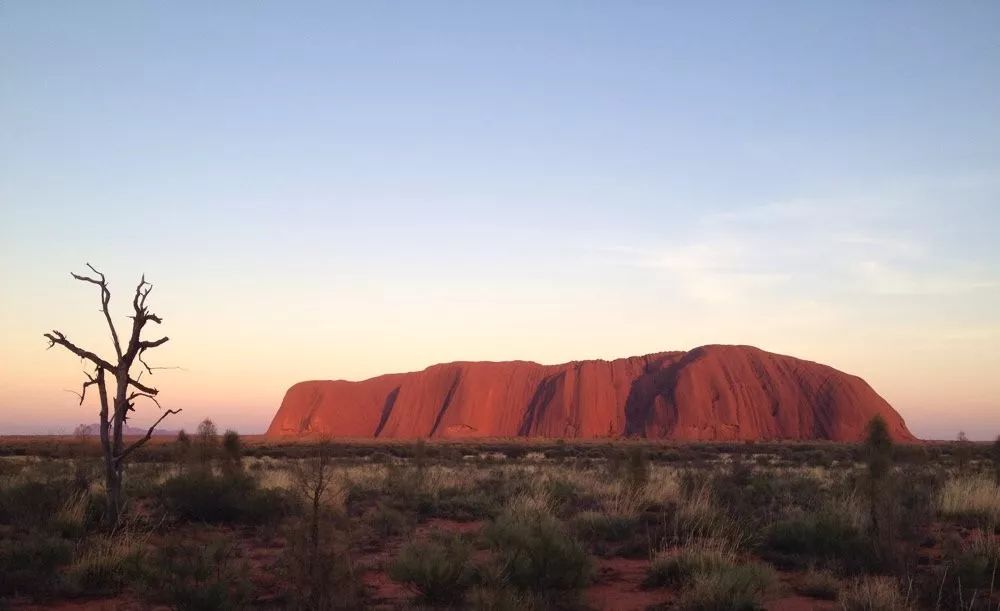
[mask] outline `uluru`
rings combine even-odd
[[[916,441],[899,414],[861,378],[820,364],[747,346],[709,345],[686,351],[664,352],[612,360],[584,360],[549,366],[527,361],[489,362],[458,362],[434,365],[418,372],[389,374],[362,381],[304,381],[289,388],[267,432],[268,437],[311,436],[400,439],[427,438],[613,438],[630,437],[670,440],[809,440],[858,441],[864,434],[867,423],[876,415],[882,416],[894,441]]]

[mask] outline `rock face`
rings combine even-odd
[[[385,375],[363,381],[306,381],[290,387],[267,432],[268,437],[313,435],[402,439],[418,438],[533,437],[576,438],[631,437],[680,440],[814,440],[855,441],[861,438],[871,417],[881,413],[895,441],[916,441],[899,414],[863,380],[827,366],[750,347],[712,345],[685,352],[667,352],[610,361],[593,360],[546,366],[531,362],[460,362],[435,365],[418,372]]]

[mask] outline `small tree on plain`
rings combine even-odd
[[[199,424],[196,435],[197,441],[197,450],[199,461],[203,467],[210,466],[211,461],[215,456],[218,450],[219,440],[216,426],[211,419],[206,418]]]
[[[132,302],[133,310],[131,331],[126,342],[122,344],[109,310],[111,293],[105,276],[88,263],[93,276],[71,274],[74,279],[98,286],[101,296],[101,310],[108,325],[115,352],[115,359],[106,359],[89,350],[78,347],[57,329],[44,334],[50,348],[59,345],[74,354],[94,368],[94,373],[85,372],[87,378],[78,394],[82,406],[88,387],[96,386],[100,397],[99,432],[103,456],[107,501],[106,519],[109,525],[117,524],[122,505],[122,482],[126,459],[149,440],[157,426],[169,415],[179,413],[180,409],[165,410],[141,438],[129,444],[123,440],[127,422],[139,399],[146,399],[161,407],[156,398],[159,390],[140,381],[144,371],[152,376],[153,370],[143,358],[144,353],[168,342],[168,337],[151,340],[142,340],[142,333],[148,323],[161,324],[163,319],[150,311],[146,303],[153,286],[143,276],[136,288]],[[132,371],[137,364],[138,374]]]
[[[972,444],[964,431],[960,431],[957,436],[955,448],[955,454],[957,466],[960,472],[964,472],[967,468],[972,459],[973,449]]]
[[[863,444],[863,453],[867,468],[867,494],[869,502],[871,533],[884,559],[888,549],[888,544],[891,537],[892,525],[887,510],[891,508],[887,502],[891,494],[889,476],[891,472],[893,460],[893,444],[885,421],[881,415],[875,415],[867,426],[867,434]]]
[[[317,610],[357,608],[359,591],[347,540],[337,532],[333,523],[336,512],[330,507],[335,496],[344,490],[333,464],[331,443],[323,439],[317,446],[315,456],[298,461],[292,472],[293,491],[304,506],[304,519],[289,532],[289,543],[286,549],[286,559],[296,591],[291,608]]]
[[[192,445],[191,438],[183,428],[177,434],[174,446],[174,458],[183,472],[191,458],[191,451]]]
[[[224,467],[230,471],[237,471],[241,468],[242,448],[242,442],[240,436],[236,431],[229,429],[224,433],[222,444],[223,454],[225,461]]]

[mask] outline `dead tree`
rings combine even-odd
[[[79,397],[82,406],[89,387],[96,386],[100,401],[99,425],[100,440],[103,453],[107,500],[107,522],[112,526],[117,524],[122,506],[122,478],[126,458],[149,440],[157,426],[169,415],[179,413],[180,409],[163,411],[157,399],[158,390],[140,381],[144,371],[152,375],[154,368],[149,366],[143,358],[145,351],[161,346],[169,340],[167,336],[152,341],[142,339],[141,334],[148,323],[160,324],[162,319],[150,311],[145,302],[153,287],[143,276],[135,290],[133,301],[132,328],[124,349],[109,310],[111,294],[105,276],[87,263],[94,276],[71,274],[74,279],[96,285],[101,293],[101,309],[108,325],[116,355],[114,360],[105,359],[93,352],[78,347],[57,330],[43,334],[49,340],[49,348],[57,345],[66,349],[94,368],[94,374],[87,373]],[[129,417],[139,399],[151,400],[163,412],[143,436],[127,445],[124,436]],[[138,363],[138,374],[133,376],[131,370]],[[109,393],[108,382],[114,383]]]

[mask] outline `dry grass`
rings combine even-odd
[[[90,501],[90,493],[86,491],[69,495],[54,517],[54,522],[63,532],[70,533],[81,533],[85,530],[87,518],[87,511]]]
[[[854,581],[845,589],[841,591],[840,599],[840,606],[845,611],[908,611],[911,607],[908,598],[908,593],[903,592],[898,581],[894,578],[882,576],[867,576]]]
[[[939,500],[939,510],[943,516],[954,518],[970,518],[983,519],[992,524],[1000,524],[1000,489],[995,480],[987,476],[979,475],[952,479],[946,482],[940,493]]]
[[[68,569],[67,574],[71,582],[90,591],[115,591],[133,580],[141,569],[145,552],[147,535],[140,535],[132,528],[126,528],[107,535],[94,536],[81,543],[79,553]]]

